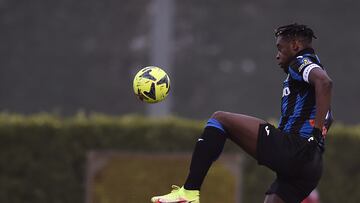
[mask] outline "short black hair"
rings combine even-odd
[[[275,30],[275,37],[279,37],[280,36],[287,38],[293,39],[298,37],[303,38],[306,42],[311,43],[313,38],[317,39],[317,38],[314,33],[313,30],[306,25],[299,24],[295,23],[292,24],[281,26],[276,29]]]

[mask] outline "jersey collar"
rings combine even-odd
[[[297,56],[301,56],[305,54],[310,54],[315,55],[315,52],[313,48],[306,48],[302,50],[297,53],[294,57],[295,59]]]

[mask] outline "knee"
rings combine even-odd
[[[224,111],[217,111],[213,113],[211,117],[212,118],[213,118],[221,122],[224,120],[224,117],[225,119],[228,113]]]
[[[213,113],[207,124],[207,126],[211,126],[215,127],[219,129],[225,133],[226,133],[226,129],[225,125],[226,123],[226,118],[228,114],[227,112],[221,111],[217,111]]]

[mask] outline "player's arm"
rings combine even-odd
[[[308,80],[309,78],[309,83],[315,87],[316,104],[316,108],[315,127],[321,130],[324,125],[325,119],[327,113],[330,108],[331,99],[332,87],[332,81],[324,70],[320,68],[314,68],[310,71],[309,75]]]

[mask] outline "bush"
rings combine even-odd
[[[141,152],[188,152],[193,149],[195,138],[201,133],[204,122],[200,121],[188,120],[172,117],[161,119],[153,119],[137,116],[111,117],[97,114],[86,116],[82,113],[70,118],[62,118],[58,116],[45,114],[26,116],[2,113],[0,119],[0,202],[8,202],[15,203],[19,202],[36,203],[84,202],[85,193],[84,187],[86,152],[90,150],[115,150]],[[360,127],[347,127],[338,125],[331,130],[327,140],[327,150],[325,156],[325,172],[319,188],[323,202],[329,203],[334,202],[358,202],[360,198],[360,175],[358,171],[360,167],[360,159],[357,154],[360,143]],[[255,161],[249,159],[246,164],[244,178],[244,202],[259,202],[263,200],[263,193],[270,183],[272,175],[268,170],[256,166]],[[234,150],[234,146],[230,144],[226,150]]]
[[[189,151],[193,146],[193,140],[201,131],[201,122],[174,118],[152,119],[136,116],[112,117],[101,115],[94,115],[86,116],[80,113],[74,117],[65,119],[60,117],[46,114],[28,116],[1,114],[0,117],[0,202],[29,202],[39,203],[58,202],[84,202],[84,181],[86,152],[90,150],[103,150],[107,149],[127,151]]]

